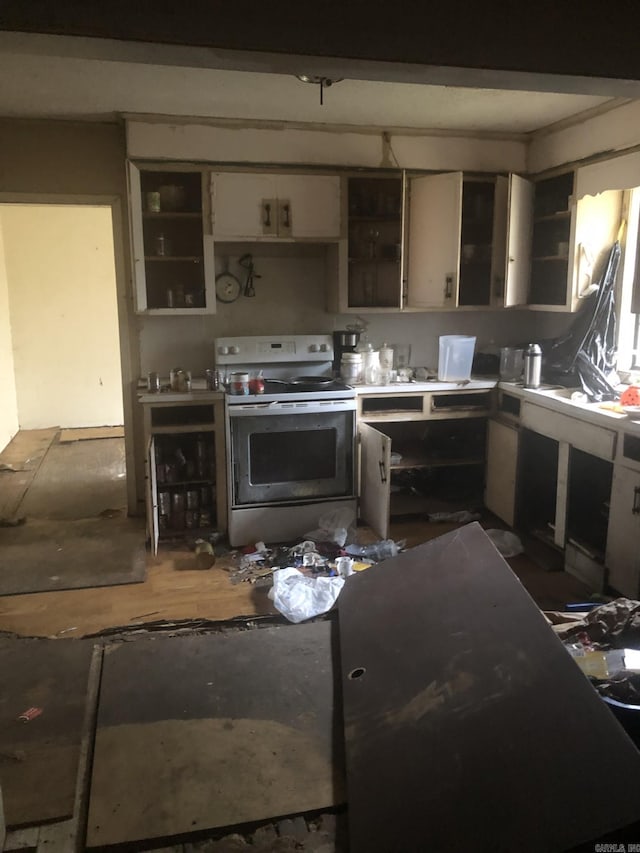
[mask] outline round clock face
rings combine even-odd
[[[218,300],[224,303],[230,303],[236,300],[240,294],[241,290],[241,286],[239,281],[236,277],[229,273],[221,273],[216,278],[216,296]]]

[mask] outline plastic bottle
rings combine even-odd
[[[388,539],[367,545],[362,545],[352,544],[346,546],[345,551],[352,556],[376,562],[382,561],[396,556],[405,544],[404,542],[396,543],[394,540]]]

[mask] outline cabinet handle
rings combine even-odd
[[[640,514],[640,486],[636,486],[634,489],[633,503],[632,510],[632,514]]]
[[[385,465],[383,460],[380,460],[379,463],[381,481],[384,485],[387,481]]]
[[[451,299],[453,294],[453,275],[447,275],[445,278],[445,289],[444,291],[445,299]]]
[[[282,208],[284,216],[284,224],[283,222],[285,228],[290,228],[290,205],[287,203],[285,203]]]
[[[263,206],[265,216],[264,219],[264,226],[267,228],[271,228],[271,204],[266,201]]]

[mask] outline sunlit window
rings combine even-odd
[[[635,188],[626,194],[628,202],[627,229],[623,241],[624,252],[621,273],[618,282],[617,306],[618,324],[618,348],[617,367],[619,371],[640,370],[640,254],[639,250],[640,206],[640,188]]]

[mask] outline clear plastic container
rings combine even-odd
[[[438,380],[452,382],[469,380],[470,378],[476,340],[476,336],[449,335],[439,337]]]

